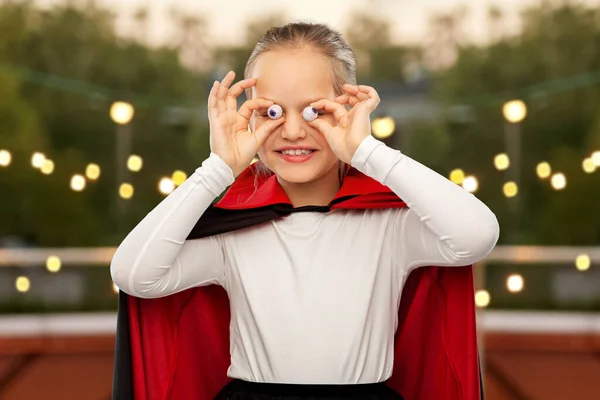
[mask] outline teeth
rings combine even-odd
[[[294,150],[290,149],[291,150],[284,150],[283,149],[282,154],[289,155],[293,155],[297,156],[310,154],[314,151],[310,150],[302,149],[298,149]]]

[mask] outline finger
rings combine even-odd
[[[235,72],[229,71],[221,82],[218,92],[217,97],[217,107],[221,110],[225,109],[226,103],[226,96],[228,92],[229,88],[235,77]]]
[[[220,83],[217,81],[215,81],[209,93],[208,106],[208,108],[215,108],[217,103],[217,101],[216,94],[217,94]]]
[[[259,109],[263,108],[267,108],[274,104],[273,101],[268,100],[261,98],[255,98],[247,101],[243,103],[238,112],[242,117],[249,120],[251,117],[253,112]]]
[[[372,87],[364,85],[359,85],[358,88],[359,89],[361,94],[365,94],[369,97],[366,101],[367,106],[368,105],[371,110],[375,109],[378,104],[379,104],[380,100],[379,96],[376,90]]]
[[[333,125],[327,121],[323,119],[318,119],[318,118],[314,120],[307,123],[314,128],[315,128],[322,134],[326,137],[329,133],[333,127]]]
[[[229,91],[228,95],[234,98],[237,98],[242,92],[256,84],[256,78],[247,78],[249,79],[245,79],[238,82],[229,89]]]
[[[332,101],[327,99],[323,99],[318,101],[311,104],[311,106],[318,110],[324,110],[333,113],[334,117],[339,121],[345,116],[347,115],[347,110],[340,104],[334,101]]]
[[[262,124],[260,126],[253,134],[258,145],[260,148],[264,142],[276,129],[278,127],[285,122],[285,116],[275,120],[270,120],[266,121]]]
[[[344,84],[344,91],[348,94],[356,97],[360,100],[367,100],[370,96],[366,93],[362,92],[359,88],[359,86],[346,84],[345,86]]]
[[[349,104],[347,105],[353,106],[357,104],[360,100],[355,96],[347,94],[345,94],[336,98],[334,101],[342,105]]]

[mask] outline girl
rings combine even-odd
[[[232,85],[235,73],[229,72],[221,82],[214,82],[208,101],[211,155],[188,179],[156,207],[129,233],[117,250],[111,265],[112,278],[122,292],[139,299],[163,298],[194,288],[218,285],[226,290],[231,309],[229,377],[233,379],[217,396],[223,399],[252,399],[332,397],[383,399],[402,398],[385,384],[394,371],[394,339],[398,325],[398,307],[409,273],[417,268],[434,265],[456,268],[473,264],[486,256],[494,248],[500,230],[495,216],[481,201],[430,169],[370,136],[370,115],[380,102],[376,89],[355,83],[355,60],[352,50],[338,33],[323,25],[295,23],[269,30],[254,49],[248,61],[244,79]],[[199,219],[207,218],[213,201],[231,184],[226,200],[231,209],[242,209],[270,197],[269,203],[291,204],[287,216],[224,233],[193,239],[189,236]],[[409,206],[330,210],[334,205],[380,185]],[[237,109],[236,98],[245,90],[248,100]],[[249,167],[256,153],[261,162]],[[309,118],[312,110],[318,113],[317,119]],[[460,313],[472,311],[470,304]],[[159,330],[159,323],[147,329]]]

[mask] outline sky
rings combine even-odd
[[[95,0],[100,4],[111,8],[119,15],[118,24],[119,31],[126,32],[131,27],[131,15],[140,7],[146,5],[150,10],[151,26],[150,39],[158,43],[164,40],[169,29],[167,23],[169,11],[173,6],[194,14],[204,16],[209,22],[209,31],[211,39],[222,44],[232,44],[243,40],[246,22],[270,14],[283,11],[290,20],[299,20],[325,23],[335,29],[344,30],[349,16],[352,12],[357,10],[387,17],[393,22],[393,41],[414,43],[424,40],[428,32],[428,20],[432,13],[450,10],[460,5],[466,5],[470,12],[464,28],[466,36],[473,42],[481,42],[486,40],[486,10],[489,5],[496,5],[505,11],[506,28],[511,31],[518,30],[518,14],[522,8],[532,4],[539,4],[542,0]],[[600,0],[575,0],[582,3],[600,6]],[[64,1],[58,0],[38,0],[39,4],[47,5]],[[546,0],[551,2],[560,0]]]

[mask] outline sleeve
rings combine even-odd
[[[473,195],[436,172],[396,150],[387,146],[370,135],[361,143],[352,160],[352,165],[362,172],[388,187],[407,204],[408,209],[399,209],[394,215],[392,230],[395,242],[398,243],[396,257],[408,271],[419,266],[461,266],[470,265],[484,258],[492,251],[499,237],[499,225],[495,214],[482,202]]]
[[[126,237],[118,247],[111,261],[110,270],[113,281],[124,293],[141,298],[154,298],[166,296],[192,287],[213,284],[223,285],[225,273],[225,264],[221,240],[219,235],[200,239],[186,240],[188,235],[201,216],[219,194],[223,192],[234,180],[233,173],[228,165],[215,154],[211,154],[189,178],[151,211],[142,220]]]

